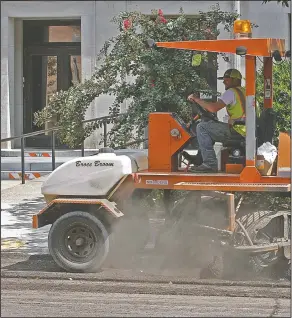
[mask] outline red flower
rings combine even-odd
[[[158,15],[161,16],[163,16],[163,12],[160,8],[158,11]]]
[[[125,19],[123,22],[124,29],[127,30],[130,28],[131,28],[132,24],[130,20],[129,19]]]
[[[210,28],[208,28],[204,30],[206,39],[212,39],[216,38],[214,34]]]
[[[162,16],[160,16],[160,22],[166,24],[167,22],[167,20]]]

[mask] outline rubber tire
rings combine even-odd
[[[100,268],[104,262],[108,254],[109,250],[109,234],[107,230],[101,221],[94,216],[87,212],[81,211],[68,212],[70,213],[65,214],[56,220],[51,227],[48,236],[48,245],[49,251],[51,255],[54,260],[60,267],[69,272],[97,272]],[[96,249],[95,255],[92,256],[89,261],[80,263],[72,261],[72,259],[68,259],[62,250],[60,242],[63,234],[70,225],[75,222],[83,223],[91,229],[95,233],[100,233],[103,239],[103,243],[102,248]]]

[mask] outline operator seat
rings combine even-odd
[[[223,148],[225,148],[225,153],[228,152],[225,156],[224,154],[225,159],[225,163],[244,164],[245,160],[245,148],[246,144],[245,141],[245,137],[241,135],[234,130],[232,128],[231,133],[231,137],[225,140],[222,144]],[[238,120],[234,122],[234,124],[239,125],[245,125],[245,121],[243,120]],[[229,156],[226,158],[226,155]]]
[[[256,119],[256,124],[257,148],[261,146],[264,142],[269,142],[272,144],[275,131],[275,111],[271,108],[267,108],[269,109],[264,109],[261,113],[260,117]],[[229,149],[229,158],[228,163],[240,163],[245,164],[245,150],[246,146],[245,137],[234,131],[229,139],[225,140],[222,145],[224,147]],[[239,125],[245,123],[242,121],[236,121],[235,124]]]
[[[268,142],[272,143],[275,131],[275,113],[273,109],[271,108],[267,108],[269,109],[264,109],[261,113],[260,117],[256,119],[256,125],[257,133],[256,131],[257,141],[257,147],[260,147],[263,143]],[[234,132],[231,136],[231,138],[224,141],[223,146],[228,147],[236,147],[236,146],[240,147],[245,146],[245,137],[241,136],[241,135],[234,131]],[[235,121],[235,124],[239,125],[241,124],[245,124],[244,121],[238,120],[240,121]]]
[[[257,137],[258,144],[257,142],[257,147],[260,147],[263,143],[268,142],[273,143],[273,141],[275,130],[275,124],[276,114],[273,108],[268,108],[263,110],[260,116],[257,121]]]

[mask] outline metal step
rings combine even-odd
[[[259,183],[220,183],[198,182],[180,182],[175,184],[174,185],[174,189],[183,190],[205,190],[228,191],[256,191],[263,192],[267,191],[272,192],[270,191],[281,192],[287,192],[291,191],[291,184],[281,184]]]

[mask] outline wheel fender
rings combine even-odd
[[[104,207],[105,211],[109,213],[112,217],[117,218],[121,218],[124,214],[116,207],[116,203],[110,201],[106,199],[101,199],[79,198],[58,198],[53,200],[48,204],[37,214],[33,215],[32,220],[32,228],[39,228],[46,225],[52,223],[48,221],[48,215],[49,215],[55,212],[55,207],[58,203],[58,205],[70,205],[74,204],[79,205],[97,205]]]

